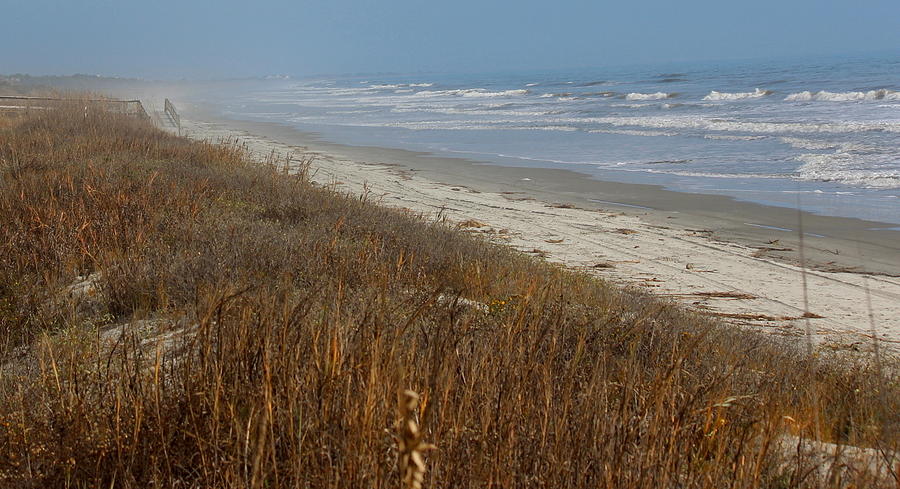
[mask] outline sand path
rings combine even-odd
[[[183,120],[183,128],[190,137],[214,141],[237,137],[251,153],[262,159],[274,152],[293,156],[294,163],[311,156],[313,181],[353,194],[367,193],[369,198],[382,204],[445,217],[465,224],[469,232],[481,234],[489,239],[613,281],[647,289],[726,320],[779,334],[803,338],[808,327],[821,347],[870,351],[874,333],[883,347],[900,349],[900,278],[844,272],[806,271],[807,293],[802,288],[804,271],[796,266],[761,256],[759,248],[715,240],[707,230],[686,228],[673,221],[670,227],[650,223],[637,213],[611,209],[591,210],[538,201],[518,192],[481,192],[467,187],[428,180],[392,166],[354,161],[296,146],[291,146],[216,123]]]

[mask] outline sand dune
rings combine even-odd
[[[773,256],[786,248],[774,241],[766,246],[719,240],[712,229],[697,228],[696,221],[673,219],[666,223],[644,217],[638,207],[598,203],[596,210],[564,202],[548,202],[519,191],[485,191],[453,181],[439,182],[394,165],[367,163],[305,146],[295,146],[237,129],[226,122],[182,121],[187,134],[198,139],[238,138],[260,159],[272,153],[293,154],[298,162],[305,156],[314,156],[312,171],[314,181],[354,194],[364,193],[383,204],[444,217],[459,223],[465,230],[514,247],[522,251],[620,283],[648,289],[695,309],[744,325],[803,340],[808,327],[816,343],[825,347],[866,351],[872,348],[873,331],[883,347],[900,348],[900,278],[887,274],[869,274],[815,270],[806,270],[806,295],[802,286],[804,271],[796,265]]]

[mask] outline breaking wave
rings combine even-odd
[[[866,187],[883,189],[900,188],[900,171],[893,169],[878,170],[874,171],[870,168],[860,167],[853,155],[839,152],[830,154],[802,154],[796,158],[803,163],[798,169],[798,175],[800,179],[840,183]]]
[[[769,90],[764,90],[757,88],[752,92],[741,92],[733,93],[712,91],[701,100],[707,101],[728,101],[748,99],[759,98],[771,95],[773,92]]]
[[[418,87],[424,88],[433,86],[433,83],[413,83],[409,84],[373,84],[368,87],[374,89],[400,89]]]
[[[798,133],[844,133],[879,132],[900,133],[900,123],[888,122],[835,122],[813,123],[777,122],[755,122],[699,117],[623,117],[599,117],[588,119],[592,122],[617,126],[633,126],[669,129],[686,129],[765,134]]]
[[[626,100],[659,100],[664,99],[673,98],[678,95],[674,93],[657,92],[655,93],[630,93],[625,96]]]
[[[833,102],[856,101],[888,100],[893,101],[900,101],[900,92],[888,89],[879,89],[866,91],[836,92],[820,91],[816,92],[806,91],[791,94],[786,97],[784,101],[829,101]]]
[[[499,91],[490,91],[479,87],[474,89],[459,89],[451,90],[423,91],[417,92],[415,96],[426,97],[455,96],[461,97],[482,98],[504,97],[525,95],[530,92],[525,89],[519,89]]]

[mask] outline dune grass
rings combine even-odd
[[[877,370],[865,359],[819,354],[811,358],[787,341],[718,324],[648,295],[618,288],[477,239],[444,222],[383,207],[310,184],[300,163],[272,158],[267,165],[249,161],[238,143],[206,144],[164,134],[147,123],[97,110],[71,109],[34,115],[0,127],[0,487],[405,487],[421,480],[424,487],[606,487],[611,488],[894,487],[900,396],[894,363],[886,358]],[[825,454],[845,444],[861,448]]]

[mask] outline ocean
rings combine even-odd
[[[226,117],[288,124],[338,143],[402,148],[511,166],[566,168],[600,180],[656,184],[675,191],[722,194],[746,201],[790,207],[827,215],[862,218],[900,225],[900,56],[677,64],[589,69],[478,74],[433,73],[361,75],[259,80],[207,93],[203,101],[218,105]]]

